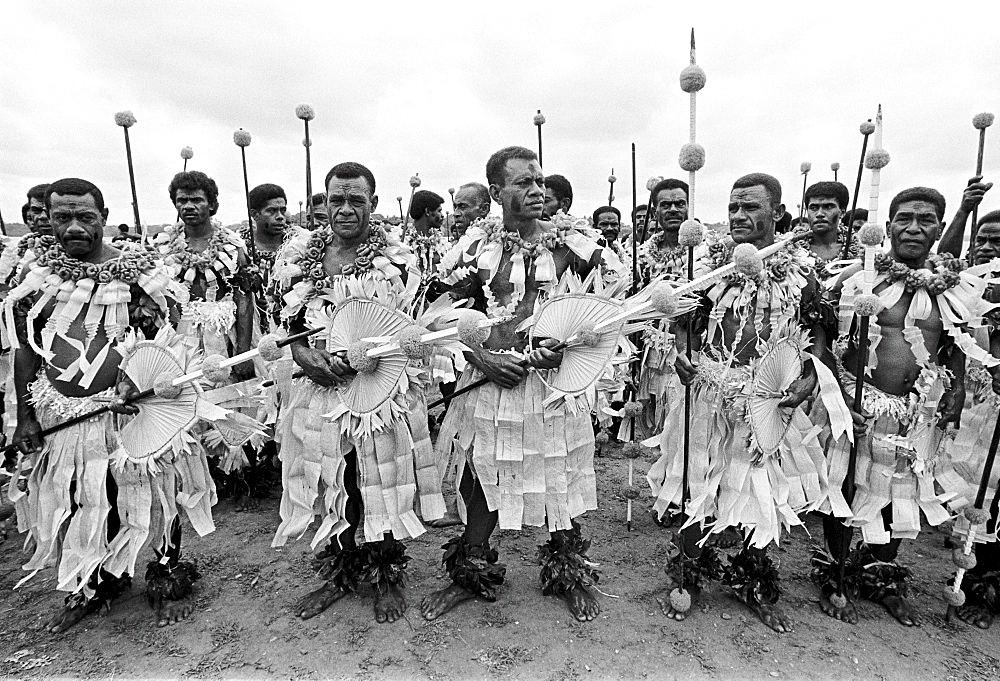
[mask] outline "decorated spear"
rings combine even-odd
[[[547,121],[539,108],[533,119],[533,123],[537,127],[538,147],[538,153],[539,165],[543,166],[542,157],[542,125]]]
[[[240,148],[242,163],[242,167],[248,214],[248,244],[252,263],[257,263],[257,256],[255,242],[253,221],[250,211],[249,186],[245,151],[246,147],[250,145],[252,137],[250,133],[241,128],[234,132],[233,139],[235,144]]]
[[[189,146],[185,146],[180,150],[180,155],[183,160],[183,167],[182,171],[186,173],[188,160],[193,159],[193,149]]]
[[[869,136],[875,131],[875,126],[869,118],[867,121],[861,124],[859,129],[863,137],[863,141],[857,176],[853,195],[850,215],[853,222],[858,201]],[[844,260],[848,259],[850,253],[853,236],[853,226],[849,224],[847,230],[844,246],[841,256]]]
[[[800,202],[800,211],[799,220],[801,224],[804,215],[805,207],[805,194],[807,186],[807,181],[808,175],[811,170],[811,162],[802,162],[800,165],[800,173],[803,175],[802,190]]]
[[[614,195],[613,191],[614,184],[617,180],[614,174],[614,168],[612,168],[611,173],[608,178],[609,186],[609,191],[608,206],[613,205]]]
[[[117,125],[123,128],[132,197],[132,202],[136,233],[141,234],[143,243],[147,243],[147,234],[141,223],[137,199],[134,170],[131,150],[129,132],[129,128],[138,122],[132,112],[127,110],[116,113],[114,118]]]
[[[973,119],[973,125],[979,132],[979,137],[976,170],[976,176],[982,176],[985,141],[986,129],[994,123],[994,114],[985,112],[976,115]],[[978,230],[977,220],[978,216],[978,205],[973,207],[972,216],[972,224],[970,238],[970,250],[975,241]]]
[[[306,166],[306,189],[308,212],[308,230],[313,230],[315,226],[312,199],[311,160],[311,143],[309,129],[309,121],[315,118],[315,112],[313,106],[306,104],[298,104],[295,109],[296,116],[303,121],[304,125],[305,135],[303,142],[305,148]]]
[[[840,168],[840,162],[833,162],[830,167],[834,174],[834,182],[838,181],[838,172]]]
[[[885,231],[878,223],[880,172],[890,161],[890,154],[882,148],[882,112],[879,104],[873,133],[872,148],[864,158],[864,167],[870,170],[869,219],[859,231],[858,237],[864,247],[864,265],[861,292],[854,300],[854,313],[858,321],[857,354],[853,408],[856,414],[863,411],[864,380],[868,363],[870,318],[880,312],[882,305],[878,296],[873,292],[876,275],[875,260],[877,249],[884,239]],[[843,487],[844,496],[848,507],[853,503],[856,489],[855,476],[857,461],[857,453],[861,438],[854,438],[851,445],[845,481]],[[838,561],[838,581],[836,594],[831,595],[831,604],[838,609],[846,607],[847,599],[844,593],[844,578],[850,545],[849,541],[843,543]]]
[[[411,193],[408,205],[404,219],[404,230],[408,225],[409,217],[412,206],[413,197],[416,189],[421,185],[421,181],[419,177],[419,173],[415,173],[409,180],[409,184],[411,187]],[[401,198],[400,200],[400,206],[401,204]]]

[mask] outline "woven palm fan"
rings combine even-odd
[[[327,338],[327,350],[332,353],[346,351],[367,337],[393,336],[414,323],[411,317],[375,301],[364,299],[350,299],[337,307],[333,312],[331,325]],[[408,364],[408,359],[399,349],[377,357],[377,366],[371,371],[361,371],[354,378],[348,388],[338,389],[347,407],[356,414],[366,414],[374,411],[392,397],[400,378]]]
[[[541,306],[535,316],[530,335],[532,340],[550,338],[565,342],[571,337],[619,314],[623,308],[621,302],[590,294],[576,293],[552,297]],[[618,345],[620,332],[625,320],[599,333],[594,344],[579,342],[571,343],[563,352],[563,359],[558,369],[552,371],[544,380],[551,389],[569,394],[578,394],[588,389],[600,378]]]
[[[758,448],[764,456],[769,456],[776,452],[790,425],[794,409],[777,405],[786,397],[786,392],[794,380],[799,377],[802,367],[801,351],[797,343],[790,339],[783,339],[778,341],[762,356],[757,360],[752,371],[746,407],[746,415]]]
[[[178,433],[191,427],[197,420],[198,389],[192,381],[181,386],[179,397],[171,399],[153,395],[139,403],[140,411],[120,431],[120,444],[132,460],[139,461],[155,457],[167,449]],[[185,374],[185,368],[171,351],[154,341],[141,341],[136,344],[134,352],[122,362],[121,368],[140,391],[152,389],[154,382],[162,376],[168,376],[173,379]]]

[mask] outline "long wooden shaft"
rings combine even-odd
[[[854,192],[852,197],[851,216],[851,221],[853,223],[859,195],[869,134],[865,134],[863,138],[863,142]],[[848,259],[851,246],[854,235],[853,224],[848,224],[845,242],[841,257],[843,259]]]
[[[135,178],[128,127],[123,126],[125,141],[128,167],[132,197],[134,220],[137,234],[143,234],[143,241],[146,242],[145,233],[141,223],[136,191]]]
[[[245,152],[245,147],[240,147],[241,153],[242,165],[246,202],[248,213],[248,245],[252,262],[256,263],[257,259],[254,230],[254,222],[251,213],[249,190],[248,176]]]

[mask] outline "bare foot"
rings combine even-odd
[[[667,575],[667,585],[662,595],[657,597],[656,600],[664,616],[677,621],[683,621],[686,617],[686,612],[677,611],[671,604],[670,598],[670,594],[678,585],[678,580],[671,575]]]
[[[748,607],[756,613],[764,624],[773,630],[779,633],[790,633],[792,629],[791,621],[777,605],[755,604],[748,604]]]
[[[102,601],[93,600],[87,603],[77,603],[73,605],[66,605],[56,614],[45,623],[44,628],[51,633],[60,633],[67,630],[88,615],[97,612],[101,607]]]
[[[847,604],[841,608],[836,607],[830,602],[830,596],[834,594],[832,590],[824,589],[820,597],[820,605],[822,612],[835,619],[851,624],[857,624],[859,618],[853,601],[845,595],[847,599]]]
[[[300,600],[296,606],[296,611],[301,619],[309,619],[321,613],[339,599],[346,595],[345,591],[339,588],[326,583],[318,589],[308,594]]]
[[[566,602],[571,612],[578,621],[591,621],[596,618],[600,611],[600,606],[595,596],[584,586],[579,584],[571,590],[566,592],[562,597]]]
[[[158,626],[163,627],[174,624],[186,619],[194,612],[195,608],[194,603],[187,597],[177,600],[164,601],[156,613]]]
[[[381,623],[392,623],[399,619],[403,614],[407,608],[407,604],[400,590],[394,585],[389,585],[387,589],[383,592],[376,590],[374,607],[376,622]]]
[[[920,626],[920,622],[918,617],[910,604],[904,599],[897,596],[890,595],[883,598],[882,603],[886,608],[899,622],[905,626]]]
[[[956,615],[964,622],[982,629],[989,629],[993,620],[993,615],[989,608],[983,604],[976,604],[974,605],[965,605],[956,609]]]
[[[421,611],[424,618],[428,620],[434,620],[449,611],[458,604],[467,600],[475,598],[475,594],[454,583],[441,590],[435,592],[424,598],[421,603]]]
[[[449,509],[447,513],[441,518],[424,522],[426,525],[436,528],[444,528],[464,524],[456,513]]]

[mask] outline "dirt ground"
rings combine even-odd
[[[49,570],[18,591],[10,590],[21,576],[20,543],[15,535],[0,547],[0,673],[9,678],[56,677],[430,679],[695,679],[1000,679],[999,625],[986,633],[959,622],[946,623],[940,590],[953,568],[941,534],[931,530],[905,547],[900,560],[914,571],[915,604],[924,623],[921,628],[903,629],[879,605],[860,604],[861,623],[854,627],[827,618],[819,609],[816,592],[808,579],[811,538],[799,529],[776,550],[785,591],[782,602],[796,625],[794,634],[773,634],[719,585],[705,592],[684,624],[664,618],[655,601],[662,588],[668,531],[653,524],[643,500],[637,504],[632,532],[625,531],[625,502],[617,495],[628,466],[615,449],[596,459],[601,509],[584,516],[584,531],[594,539],[590,557],[601,564],[602,616],[588,625],[574,621],[561,601],[541,596],[535,553],[544,531],[499,532],[495,541],[509,570],[497,603],[470,601],[431,624],[420,618],[419,598],[445,583],[440,546],[459,529],[432,530],[408,544],[411,557],[408,616],[392,625],[374,623],[370,592],[346,597],[314,620],[301,621],[290,612],[297,599],[320,584],[310,571],[308,542],[304,540],[277,551],[269,547],[278,519],[277,493],[256,511],[237,513],[229,500],[216,507],[217,531],[204,539],[186,534],[186,556],[196,561],[204,575],[196,592],[197,611],[188,622],[158,629],[145,602],[141,577],[108,616],[89,618],[60,636],[40,631],[45,617],[62,603]],[[807,529],[819,540],[819,520],[809,517]],[[639,460],[640,476],[651,462]]]

